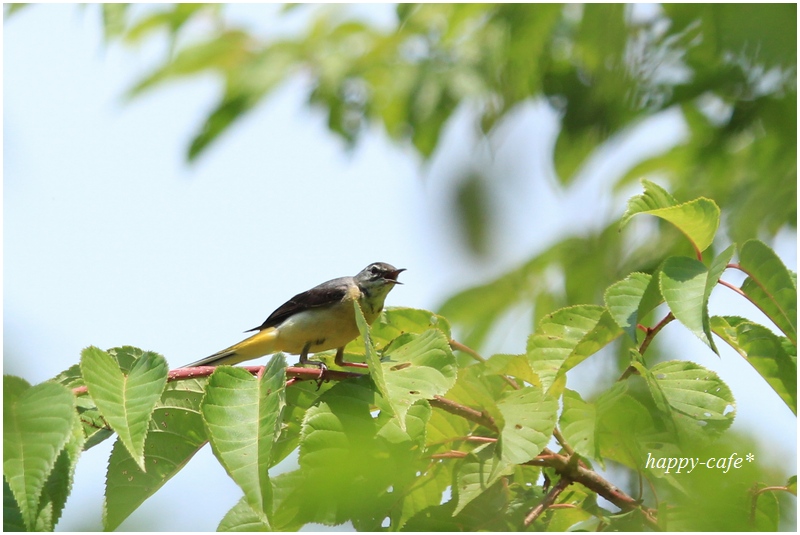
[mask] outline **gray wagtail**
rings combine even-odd
[[[335,363],[340,366],[351,364],[343,361],[344,346],[359,335],[352,302],[357,300],[370,326],[383,309],[385,298],[396,284],[402,284],[396,279],[404,269],[398,269],[386,263],[378,262],[369,265],[353,277],[342,277],[327,281],[311,289],[296,295],[278,308],[259,326],[244,332],[259,331],[243,341],[184,367],[231,365],[280,351],[300,355],[300,363],[317,365],[324,368],[322,363],[308,361],[308,352],[318,352],[337,348]]]

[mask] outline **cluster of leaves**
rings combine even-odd
[[[725,475],[681,475],[647,465],[648,457],[726,456],[734,443],[726,432],[736,413],[731,390],[713,371],[683,359],[648,366],[643,358],[649,344],[665,324],[676,319],[716,352],[712,333],[733,346],[796,414],[796,275],[761,241],[748,241],[738,250],[738,264],[732,264],[733,245],[705,264],[701,259],[719,227],[719,208],[707,198],[681,203],[655,184],[645,183],[644,193],[631,199],[621,224],[642,213],[657,217],[676,227],[692,245],[696,255],[667,257],[653,273],[633,273],[607,288],[604,305],[568,306],[544,317],[523,354],[482,357],[452,339],[448,320],[429,311],[400,308],[385,311],[370,329],[356,304],[353,309],[362,336],[347,346],[348,360],[364,360],[368,374],[328,370],[326,384],[300,380],[321,373],[314,369],[288,368],[283,354],[274,355],[267,366],[169,370],[163,356],[131,347],[83,350],[80,362],[50,381],[34,386],[17,377],[4,376],[4,528],[8,530],[52,530],[61,515],[80,453],[114,434],[118,435],[108,464],[103,521],[105,529],[114,529],[188,462],[206,442],[244,496],[219,523],[219,530],[295,530],[310,522],[333,525],[350,521],[358,530],[441,530],[692,529],[777,528],[780,512],[771,487],[749,492],[764,474],[751,467]],[[591,401],[566,387],[568,371],[620,338],[630,350],[630,369]],[[742,317],[709,316],[707,302],[725,269],[738,268],[749,275],[737,292],[763,310],[782,334]],[[645,476],[653,494],[639,497],[662,501],[653,508],[600,476],[593,465]],[[299,468],[272,475],[271,468],[297,449]],[[670,311],[658,321],[654,320],[663,302]],[[620,510],[597,504],[601,495]],[[792,481],[779,489],[797,493]],[[333,367],[332,354],[318,356]]]

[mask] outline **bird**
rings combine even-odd
[[[376,262],[369,265],[354,276],[335,278],[296,295],[272,312],[262,325],[245,331],[257,333],[236,344],[183,367],[231,365],[281,351],[300,355],[300,364],[310,364],[325,369],[323,362],[308,361],[308,354],[337,348],[335,363],[339,366],[358,366],[358,364],[343,361],[344,347],[359,335],[352,302],[357,300],[362,310],[367,323],[371,325],[383,309],[385,299],[394,286],[401,283],[397,280],[399,274],[404,271],[384,262]]]

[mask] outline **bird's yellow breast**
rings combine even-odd
[[[359,336],[359,332],[355,319],[355,313],[352,302],[362,296],[357,286],[351,286],[348,290],[344,299],[330,306],[310,309],[296,314],[288,318],[277,327],[276,350],[297,354],[301,353],[306,344],[310,343],[309,352],[318,352],[342,347]],[[364,307],[365,318],[369,325],[376,319],[382,307],[377,310],[368,310]]]

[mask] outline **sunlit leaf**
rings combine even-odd
[[[531,367],[541,379],[542,388],[549,392],[559,377],[609,343],[621,334],[621,330],[613,320],[605,307],[590,305],[580,305],[561,309],[545,317],[535,332],[528,338],[527,353]]]
[[[501,458],[511,464],[521,464],[531,460],[543,450],[549,441],[556,422],[558,409],[558,401],[544,393],[540,387],[527,387],[509,392],[496,404],[504,419],[504,423],[501,433],[500,450]]]
[[[3,470],[4,477],[14,497],[27,529],[32,530],[37,527],[37,519],[40,514],[41,496],[46,483],[57,462],[60,453],[72,436],[75,421],[74,398],[71,392],[63,386],[55,383],[43,383],[32,387],[21,378],[5,375],[3,383]],[[52,518],[41,529],[52,528]]]
[[[168,383],[150,421],[150,429],[146,439],[144,450],[146,473],[142,471],[119,440],[114,444],[108,466],[103,520],[105,529],[114,530],[149,497],[177,473],[206,442],[206,432],[199,408],[202,397],[205,380],[182,380]]]
[[[133,365],[129,373],[123,373],[118,362],[108,353],[95,347],[89,347],[81,352],[81,371],[91,396],[103,417],[117,434],[141,469],[145,469],[143,449],[148,430],[148,422],[156,404],[161,396],[167,381],[168,365],[162,356],[151,352],[145,352]]]
[[[620,227],[624,227],[632,217],[638,214],[649,214],[663,219],[671,223],[681,231],[692,243],[697,251],[704,251],[712,242],[719,225],[720,212],[719,208],[714,201],[704,198],[700,198],[680,204],[665,190],[653,182],[642,180],[645,189],[644,193],[629,200],[627,209],[621,220]]]
[[[626,278],[614,284],[607,289],[605,295],[605,303],[611,315],[619,326],[632,340],[636,341],[636,332],[639,321],[638,313],[642,299],[651,279],[650,275],[639,273],[633,273]]]
[[[261,377],[257,378],[245,370],[229,366],[218,367],[209,378],[205,395],[201,404],[201,413],[208,430],[209,440],[215,455],[232,479],[241,487],[250,506],[266,521],[271,508],[272,488],[268,473],[271,462],[272,447],[280,431],[281,416],[285,401],[286,360],[282,354],[276,354],[271,360]]]
[[[272,531],[269,525],[264,521],[262,516],[255,512],[248,503],[246,498],[242,497],[239,502],[230,509],[223,518],[217,528],[217,532],[249,532]]]

